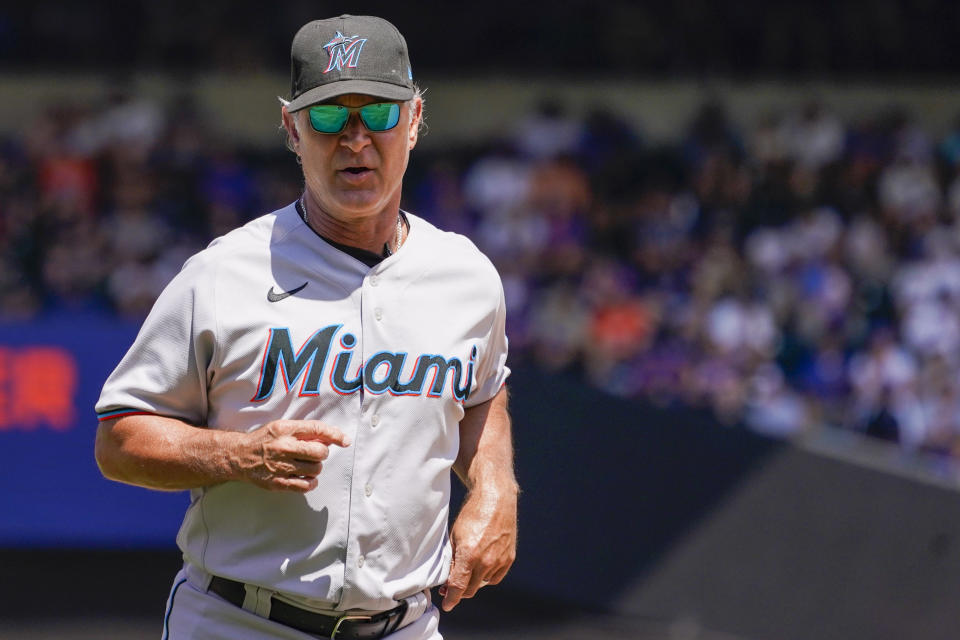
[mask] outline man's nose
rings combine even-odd
[[[341,143],[352,151],[357,153],[371,142],[369,132],[365,126],[361,121],[359,113],[352,113],[344,129],[341,133]]]

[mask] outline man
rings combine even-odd
[[[504,577],[515,555],[517,491],[504,383],[507,376],[502,286],[494,268],[465,237],[442,232],[399,207],[402,180],[423,114],[423,103],[413,84],[405,41],[393,25],[375,17],[343,16],[305,24],[292,41],[292,99],[281,108],[283,124],[304,171],[305,191],[299,201],[232,231],[189,260],[158,299],[133,346],[107,381],[98,404],[97,461],[107,478],[156,489],[191,490],[191,499],[177,540],[186,561],[172,588],[164,624],[164,638],[440,638],[429,589],[438,586],[445,611]],[[450,468],[465,482],[469,493],[448,535]]]

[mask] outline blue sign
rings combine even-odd
[[[108,481],[102,477],[94,459],[94,444],[97,425],[94,407],[104,381],[130,346],[140,325],[124,321],[109,315],[89,314],[46,317],[23,323],[0,323],[0,488],[0,547],[100,546],[121,547],[171,547],[189,499],[187,492],[158,492]]]

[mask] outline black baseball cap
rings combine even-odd
[[[365,94],[391,100],[405,101],[414,97],[414,88],[406,41],[393,24],[379,17],[342,15],[336,18],[312,21],[301,27],[294,37],[291,48],[291,100],[286,108],[292,112],[337,96],[352,93]]]

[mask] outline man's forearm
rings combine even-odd
[[[159,490],[182,490],[214,485],[229,481],[245,481],[264,489],[305,493],[315,488],[331,445],[349,447],[351,440],[336,427],[317,420],[275,420],[249,432],[236,432],[196,427],[176,419],[140,414],[102,423],[97,432],[96,459],[104,476],[113,480]]]
[[[447,582],[441,587],[442,609],[449,611],[463,598],[470,598],[483,586],[500,583],[514,561],[516,553],[518,488],[514,473],[510,418],[507,409],[507,391],[504,387],[492,400],[468,409],[460,426],[460,451],[453,467],[468,489],[468,494],[450,532],[454,556]]]
[[[513,451],[510,419],[507,407],[507,390],[505,386],[492,400],[468,409],[460,425],[460,449],[453,468],[469,491],[477,487],[498,493],[516,493],[518,489],[514,473]]]
[[[196,427],[175,419],[160,416],[142,415],[126,417],[101,423],[98,429],[95,448],[97,462],[104,476],[116,481],[159,490],[184,490],[217,484],[236,478],[236,467],[230,462],[240,434]]]

